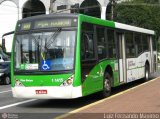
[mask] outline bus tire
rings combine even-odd
[[[101,96],[102,98],[106,98],[106,97],[110,96],[111,92],[111,76],[108,72],[106,73],[105,73],[103,81],[103,91],[101,92]]]
[[[9,76],[5,76],[4,79],[4,83],[5,85],[9,85],[10,83],[10,77]]]
[[[145,74],[144,81],[148,81],[150,78],[150,74],[149,65],[147,63],[145,66]]]

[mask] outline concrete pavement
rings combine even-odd
[[[152,80],[148,82],[132,88],[119,93],[119,94],[112,96],[107,99],[107,98],[98,102],[95,103],[97,104],[91,103],[93,104],[81,108],[72,112],[69,112],[72,114],[67,114],[60,117],[57,118],[59,118],[76,119],[80,117],[82,119],[88,119],[92,118],[93,119],[110,118],[115,118],[117,117],[115,116],[119,114],[119,118],[123,116],[123,117],[127,115],[128,114],[132,114],[133,117],[138,118],[141,116],[145,119],[150,119],[153,117],[153,119],[160,119],[160,76],[159,78]],[[144,114],[145,115],[140,115],[140,114]],[[148,114],[148,118],[147,118],[146,114],[147,116]]]

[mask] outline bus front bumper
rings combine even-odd
[[[13,97],[20,98],[24,98],[41,99],[66,99],[77,98],[82,96],[82,87],[80,86],[76,87],[70,86],[59,87],[61,86],[57,87],[12,87]]]

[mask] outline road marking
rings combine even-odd
[[[13,90],[6,90],[8,91],[4,91],[0,92],[0,94],[10,92]]]
[[[8,108],[22,104],[34,101],[38,100],[36,99],[33,99],[24,101],[16,103],[15,103],[8,105],[0,107],[0,110]]]
[[[82,107],[78,109],[76,109],[66,114],[61,115],[55,118],[56,119],[61,119],[69,116],[73,114],[74,113],[76,113],[88,108],[94,106],[103,102],[111,99],[126,93],[130,91],[145,85],[157,80],[159,78],[160,78],[160,77],[156,77],[158,78],[156,78],[144,83],[134,87],[121,92],[106,98],[95,102]]]

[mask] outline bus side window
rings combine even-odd
[[[126,42],[127,54],[127,58],[132,58],[136,56],[135,45],[134,44],[133,33],[131,32],[126,32],[125,39],[126,37]]]
[[[149,36],[148,38],[146,34],[142,34],[142,42],[143,52],[148,51],[149,51]]]
[[[93,24],[88,23],[84,22],[82,24],[82,28],[81,43],[81,60],[90,60],[95,59],[94,42],[94,36],[93,38],[94,34],[94,29]]]
[[[95,45],[93,44],[95,44],[94,40],[95,42],[94,36],[95,30],[93,24],[88,23],[84,22],[82,24],[81,39],[81,69],[82,83],[86,78],[86,77],[91,71],[96,64],[97,60],[96,61]]]
[[[83,33],[82,37],[81,48],[81,56],[82,60],[90,59],[94,58],[94,52],[93,39],[93,35],[91,34]]]
[[[153,50],[156,51],[157,49],[157,45],[155,36],[152,36],[152,38]]]
[[[142,38],[140,33],[135,33],[134,37],[135,41],[135,45],[136,49],[135,47],[136,51],[136,55],[139,56],[142,52],[143,51],[142,44]]]
[[[98,52],[98,59],[100,60],[106,58],[106,50],[107,52],[106,48],[106,44],[104,32],[105,32],[105,28],[101,27],[97,27],[96,29],[97,37],[97,44],[98,50],[97,48]]]
[[[107,50],[108,54],[107,52],[108,55],[108,58],[116,58],[116,44],[114,34],[114,30],[110,29],[107,29],[107,37],[108,43],[107,41],[108,45],[107,43],[108,47],[106,48],[108,48]]]

